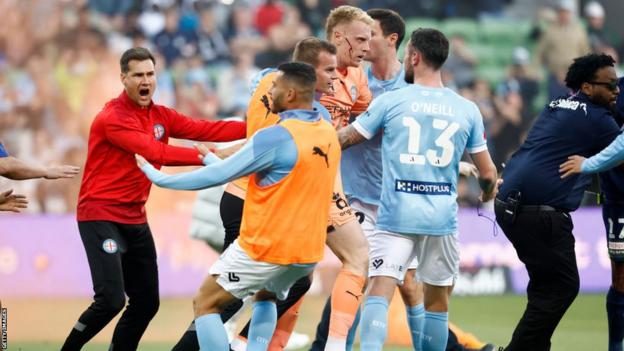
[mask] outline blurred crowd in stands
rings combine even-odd
[[[566,93],[561,80],[572,58],[592,51],[606,52],[617,58],[622,52],[622,42],[615,32],[605,28],[605,10],[597,1],[588,2],[579,8],[573,0],[554,1],[540,8],[533,18],[515,19],[505,18],[504,9],[517,0],[435,1],[431,0],[144,0],[2,0],[0,4],[3,19],[0,23],[0,139],[14,156],[30,161],[46,164],[61,163],[84,165],[86,142],[91,121],[106,101],[120,93],[118,60],[121,53],[131,46],[146,46],[156,55],[158,86],[154,100],[195,118],[212,119],[243,115],[250,97],[248,83],[259,70],[288,60],[295,43],[308,35],[324,36],[323,28],[326,15],[335,5],[350,4],[366,9],[380,7],[395,9],[408,21],[408,32],[420,25],[440,25],[451,40],[451,55],[445,67],[445,84],[476,103],[483,114],[492,154],[499,169],[518,146],[547,99]],[[12,187],[31,198],[31,211],[42,213],[74,212],[80,180],[74,181],[9,183],[0,180],[0,189]],[[477,190],[463,181],[459,186],[462,196]],[[506,33],[519,39],[510,41],[503,35],[497,39],[487,33]],[[472,207],[469,197],[460,196],[460,204]],[[492,57],[502,57],[493,64]],[[506,30],[499,23],[507,23]]]

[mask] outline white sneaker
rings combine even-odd
[[[311,343],[311,339],[308,335],[300,333],[293,331],[284,350],[293,350],[302,348],[310,344]]]
[[[246,351],[247,345],[247,340],[240,337],[241,336],[235,336],[231,342],[230,347],[233,351]]]

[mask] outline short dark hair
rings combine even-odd
[[[120,61],[120,67],[122,73],[127,73],[129,70],[129,62],[133,60],[142,61],[149,59],[153,62],[154,66],[156,64],[156,60],[152,54],[148,49],[141,47],[135,47],[125,51],[122,55]]]
[[[309,98],[312,99],[316,84],[316,75],[314,67],[304,62],[294,62],[283,63],[277,67],[279,71],[283,72],[283,78],[294,83],[301,88],[301,92],[305,95],[310,94]]]
[[[590,54],[575,58],[573,62],[569,67],[565,78],[565,82],[567,87],[574,91],[578,91],[581,87],[583,83],[592,81],[595,79],[595,75],[598,70],[605,67],[614,67],[615,61],[610,55],[604,54]]]
[[[398,37],[396,44],[397,51],[402,42],[405,36],[405,22],[403,18],[396,12],[389,9],[385,9],[375,8],[367,11],[367,14],[375,20],[379,21],[380,25],[382,31],[384,36],[388,36],[394,33],[396,33]]]
[[[314,37],[308,37],[298,42],[295,47],[293,53],[293,61],[305,62],[315,67],[318,63],[318,57],[321,52],[328,52],[329,54],[336,55],[337,51],[336,47],[328,41],[324,40]]]
[[[436,70],[440,69],[448,57],[449,49],[449,42],[445,35],[441,32],[432,28],[418,28],[411,33],[410,46],[414,49],[420,52],[423,58],[424,62]]]

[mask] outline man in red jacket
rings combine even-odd
[[[115,329],[109,350],[136,350],[140,339],[159,306],[158,278],[155,245],[148,225],[144,206],[152,184],[136,166],[134,154],[139,153],[158,166],[201,165],[198,150],[168,145],[168,137],[205,141],[230,141],[245,138],[245,124],[241,122],[215,122],[194,120],[166,107],[154,104],[152,98],[156,85],[154,58],[145,48],[131,48],[123,54],[120,61],[122,82],[125,88],[120,96],[108,102],[94,120],[90,132],[87,159],[81,186],[77,211],[78,228],[85,248],[91,272],[94,291],[94,301],[80,317],[63,345],[62,350],[77,351],[114,318],[122,309],[126,308]],[[129,299],[126,307],[126,294]]]

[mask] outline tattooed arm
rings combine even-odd
[[[362,142],[368,139],[363,135],[362,135],[352,124],[342,128],[338,132],[338,136],[340,144],[343,150],[351,146]]]

